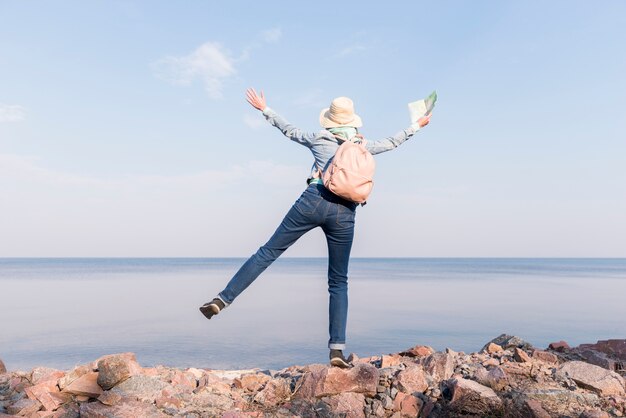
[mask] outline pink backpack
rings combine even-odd
[[[325,187],[335,194],[347,200],[357,203],[365,203],[373,187],[373,177],[375,170],[375,163],[374,158],[370,152],[365,148],[366,141],[364,140],[360,143],[356,143],[349,141],[344,141],[339,147],[327,168],[323,173],[322,180]]]

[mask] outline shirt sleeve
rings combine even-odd
[[[309,148],[311,148],[316,135],[315,133],[306,133],[291,124],[282,117],[276,113],[273,109],[267,107],[263,110],[263,114],[270,123],[277,128],[287,137],[292,140]]]
[[[366,145],[366,149],[373,155],[378,154],[395,149],[414,135],[420,129],[419,125],[417,123],[410,125],[410,127],[399,132],[393,136],[385,138],[380,140],[372,141],[367,141]]]

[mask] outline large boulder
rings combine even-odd
[[[418,416],[423,404],[422,400],[410,394],[399,392],[396,396],[393,402],[393,410],[400,413],[401,417],[416,417]]]
[[[427,375],[421,365],[409,365],[406,369],[402,370],[397,374],[396,379],[399,389],[404,392],[409,394],[418,393],[422,393],[429,387]]]
[[[365,402],[365,396],[361,393],[345,392],[323,399],[330,407],[330,408],[333,413],[346,418],[365,418],[364,408]]]
[[[482,385],[472,380],[461,378],[448,380],[447,385],[451,392],[450,406],[453,410],[469,414],[480,414],[487,415],[501,410],[503,406],[502,400],[497,395],[491,388]]]
[[[102,388],[106,390],[110,389],[119,383],[134,375],[140,374],[142,369],[136,360],[135,353],[122,353],[120,354],[114,354],[101,357],[97,362],[97,367],[99,372],[98,379],[98,383]]]
[[[161,393],[161,391],[169,386],[168,384],[155,377],[140,375],[135,375],[118,384],[110,390],[110,392],[119,394],[123,397],[133,398],[138,400],[153,403]]]
[[[455,356],[450,353],[436,352],[422,359],[421,362],[425,371],[437,381],[441,381],[449,379],[453,375],[455,366]]]
[[[581,387],[592,390],[603,396],[614,395],[626,395],[626,389],[624,379],[618,374],[614,372],[595,365],[580,361],[571,361],[562,364],[558,369],[558,373],[573,380]]]
[[[96,398],[101,395],[103,391],[101,387],[97,383],[98,376],[98,372],[90,372],[83,375],[68,385],[63,391],[63,393],[67,393],[75,395],[84,396],[91,398]]]
[[[296,396],[303,398],[318,398],[335,395],[340,393],[347,392],[364,393],[372,396],[376,393],[376,389],[378,381],[378,371],[373,365],[366,363],[359,363],[355,367],[348,369],[321,367],[316,367],[305,373],[302,379],[302,383],[297,391]]]
[[[148,403],[137,401],[129,401],[113,406],[105,405],[99,402],[82,403],[80,406],[80,417],[89,418],[165,418],[169,416],[162,412],[154,405]]]
[[[254,397],[255,402],[267,407],[277,406],[285,402],[290,398],[292,394],[289,380],[282,378],[276,378],[267,382],[264,388],[257,393]]]

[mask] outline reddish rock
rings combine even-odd
[[[420,345],[416,345],[416,346],[404,351],[398,354],[405,356],[412,357],[424,357],[434,353],[434,351],[431,347],[427,346]]]
[[[86,396],[90,398],[96,398],[100,396],[103,392],[102,388],[98,385],[97,381],[98,377],[98,372],[89,372],[70,383],[63,391],[63,392],[81,396]]]
[[[330,407],[333,413],[346,418],[365,418],[364,408],[365,398],[363,394],[359,393],[345,392],[347,393],[342,393],[323,399]]]
[[[455,356],[450,353],[444,353],[438,352],[424,358],[421,361],[425,371],[433,377],[437,381],[447,380],[453,375],[455,366]]]
[[[532,362],[531,361],[531,359],[529,355],[523,350],[519,348],[515,347],[514,350],[514,357],[515,361],[522,363]]]
[[[241,389],[245,390],[249,392],[257,392],[270,380],[270,376],[262,373],[256,373],[254,374],[250,374],[244,375],[239,378],[234,379],[234,386]]]
[[[194,392],[197,393],[201,391],[206,387],[210,389],[211,392],[218,393],[227,394],[231,392],[231,384],[229,380],[221,378],[210,373],[207,373],[200,378],[198,385]]]
[[[503,351],[503,349],[500,345],[493,343],[489,343],[487,346],[485,351],[490,354],[492,354]]]
[[[625,383],[623,378],[618,374],[612,371],[585,362],[577,361],[571,361],[562,364],[559,368],[559,373],[569,377],[577,383],[581,387],[592,390],[603,396],[614,395],[625,395]]]
[[[117,404],[122,400],[122,396],[120,394],[109,392],[111,391],[105,391],[97,398],[99,402],[100,402],[105,405],[112,406]]]
[[[51,380],[56,381],[65,375],[65,372],[55,369],[44,367],[38,367],[34,368],[31,374],[31,380],[30,378],[32,384],[37,384],[41,382]]]
[[[165,418],[169,416],[160,411],[155,405],[138,401],[129,401],[118,405],[112,406],[105,405],[98,402],[83,403],[80,407],[80,418],[126,418]]]
[[[482,365],[486,367],[491,367],[500,365],[500,361],[498,359],[492,358],[490,358],[482,362]]]
[[[365,393],[372,396],[376,393],[376,389],[378,382],[378,371],[373,365],[365,363],[359,363],[355,367],[348,369],[321,367],[309,368],[310,371],[306,372],[303,377],[301,386],[297,390],[296,395],[301,398],[308,398],[330,396],[345,392]]]
[[[61,390],[65,389],[67,386],[77,379],[86,374],[92,372],[91,368],[88,366],[81,365],[83,366],[76,366],[73,370],[66,374],[58,380],[58,385]]]
[[[98,374],[98,383],[102,388],[106,390],[110,389],[119,383],[134,375],[140,374],[142,369],[140,365],[138,364],[134,353],[120,353],[122,354],[117,354],[102,356],[97,362]]]
[[[494,412],[500,410],[503,406],[502,401],[491,388],[482,385],[472,380],[462,378],[460,379],[452,379],[448,384],[452,392],[452,397],[450,401],[450,407],[454,410],[465,413],[474,414],[485,414]]]
[[[158,408],[169,408],[180,409],[182,405],[182,400],[178,398],[166,393],[156,398],[155,403]],[[167,391],[162,391],[165,392]]]
[[[42,405],[39,401],[31,399],[26,398],[22,398],[16,402],[6,407],[7,412],[11,415],[29,416],[35,413],[41,409]]]
[[[495,367],[488,371],[484,369],[480,368],[475,372],[475,379],[481,384],[491,388],[495,391],[501,391],[509,384],[509,380],[508,376],[504,370],[500,367]]]
[[[566,342],[562,340],[561,341],[555,342],[550,343],[548,347],[549,349],[561,352],[571,349],[567,342]]]
[[[48,380],[46,381],[41,381],[37,384],[30,387],[25,388],[25,392],[30,399],[38,400],[46,411],[52,411],[57,409],[62,404],[71,401],[71,395],[67,394],[62,394],[60,393],[55,380]]]
[[[551,415],[545,410],[540,402],[536,400],[532,399],[528,399],[524,401],[524,415],[530,418],[551,418]]]
[[[418,398],[412,395],[398,392],[393,402],[393,410],[399,412],[402,417],[417,417],[421,409],[423,402]]]
[[[398,354],[392,354],[388,355],[382,355],[381,360],[381,368],[385,368],[389,367],[396,366],[402,363],[402,358],[403,357]]]
[[[1,359],[0,360],[0,374],[3,374],[7,372],[7,370],[5,366],[5,365]]]
[[[426,375],[422,366],[420,365],[411,365],[399,372],[396,377],[396,380],[398,384],[398,388],[403,392],[411,394],[417,392],[422,393],[429,387]]]
[[[583,350],[591,350],[604,353],[619,360],[626,361],[626,339],[612,339],[610,340],[601,340],[594,344],[582,344],[576,349]]]
[[[291,392],[290,383],[287,379],[279,378],[270,380],[266,383],[265,387],[254,396],[254,401],[265,406],[277,406],[289,400],[292,394]]]
[[[581,414],[579,418],[610,418],[610,417],[609,413],[599,410],[595,410],[591,411],[586,411]]]
[[[195,375],[189,372],[185,372],[178,370],[174,370],[172,375],[169,377],[168,381],[174,386],[178,386],[178,385],[189,388],[193,390],[197,387],[197,381]]]
[[[546,363],[553,364],[558,364],[558,357],[554,354],[546,351],[540,350],[534,350],[532,353],[532,358],[537,359]]]

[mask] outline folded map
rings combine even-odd
[[[410,115],[412,125],[417,122],[421,118],[431,113],[434,107],[437,100],[437,94],[434,90],[429,96],[422,100],[415,101],[408,104]]]

